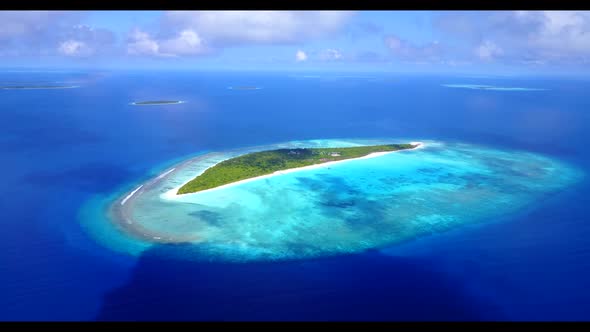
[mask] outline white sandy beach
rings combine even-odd
[[[205,193],[220,189],[238,185],[279,175],[286,174],[303,170],[307,170],[320,168],[324,168],[339,163],[356,160],[373,158],[396,152],[408,150],[407,148],[405,150],[378,152],[371,153],[363,157],[334,161],[318,164],[284,170],[274,172],[274,173],[242,180],[217,187],[193,193],[178,195],[176,194],[180,188],[193,179],[193,177],[181,185],[170,190],[162,194],[160,197],[167,200],[178,200],[180,196],[188,197]],[[410,142],[411,145],[418,145],[411,150],[419,149],[424,147],[424,143],[420,142]],[[214,164],[208,168],[215,166]],[[201,172],[202,174],[206,169]]]

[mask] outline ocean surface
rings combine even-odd
[[[590,141],[590,80],[558,78],[510,78],[379,74],[215,72],[71,72],[53,71],[1,71],[1,86],[73,85],[70,89],[0,89],[0,147],[4,185],[0,189],[1,234],[0,249],[0,320],[590,320],[590,176],[590,153],[584,144]],[[352,161],[326,169],[273,178],[269,193],[256,181],[207,198],[220,210],[233,202],[236,208],[213,212],[199,208],[191,212],[208,225],[175,225],[169,229],[211,232],[220,241],[243,241],[240,251],[222,249],[194,252],[195,244],[145,244],[116,229],[107,212],[109,204],[188,158],[212,153],[299,142],[350,142],[387,140],[393,138],[430,142],[440,150],[405,151],[363,161]],[[412,191],[425,181],[441,186],[435,200],[417,204]],[[400,224],[378,223],[401,215],[414,223],[402,240],[396,235]],[[185,100],[177,105],[135,106],[130,103],[145,100]],[[385,198],[395,194],[390,212],[384,216]],[[165,216],[151,224],[166,231]],[[414,218],[425,209],[435,217]],[[231,89],[239,86],[259,87],[255,89]],[[305,216],[297,229],[297,217]],[[270,202],[259,201],[266,193]],[[507,169],[514,163],[525,166]]]

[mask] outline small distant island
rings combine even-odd
[[[146,105],[160,105],[175,104],[179,104],[184,103],[184,101],[174,100],[157,100],[155,101],[147,101],[133,102],[132,105],[139,105],[137,106]]]
[[[235,90],[256,90],[261,89],[260,87],[252,86],[233,86],[228,88]]]
[[[7,89],[5,90],[14,89],[18,90],[31,89],[63,89],[72,88],[76,88],[79,86],[72,85],[64,86],[56,85],[52,85],[26,86],[22,85],[20,86],[0,86],[0,89]]]
[[[244,180],[271,174],[276,172],[349,159],[367,157],[373,154],[390,152],[418,147],[421,143],[411,143],[409,144],[394,144],[336,148],[305,148],[281,149],[251,153],[223,161],[209,168],[200,175],[191,180],[178,189],[177,195],[193,193],[225,185]]]
[[[494,86],[480,85],[473,85],[472,88],[475,89],[485,90],[489,89],[493,89],[495,88]]]
[[[518,87],[503,87],[487,85],[467,84],[442,84],[442,86],[450,88],[458,88],[478,90],[504,91],[543,91],[547,89],[534,88]]]

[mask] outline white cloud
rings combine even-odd
[[[92,51],[84,42],[76,40],[68,40],[61,43],[58,48],[59,53],[68,56],[78,56],[91,55]]]
[[[296,61],[298,62],[302,62],[307,60],[307,55],[304,51],[300,50],[298,50],[295,55]]]
[[[167,54],[184,55],[196,55],[205,53],[206,51],[203,41],[198,34],[194,31],[190,29],[187,29],[180,32],[177,37],[167,40],[161,42],[161,50]]]
[[[136,29],[131,32],[127,46],[127,53],[133,55],[159,55],[159,46],[158,42],[153,39],[149,34],[138,29]]]
[[[335,49],[326,49],[320,53],[320,59],[326,61],[334,61],[341,60],[343,56],[341,52],[339,50]]]
[[[502,49],[494,43],[490,41],[486,40],[486,41],[482,42],[475,50],[476,55],[481,59],[487,61],[491,60],[497,57],[502,55],[504,53]]]
[[[542,25],[529,39],[529,44],[534,47],[539,48],[544,55],[551,57],[590,55],[590,12],[552,11],[544,11],[542,14]]]
[[[327,36],[336,32],[347,22],[353,13],[347,11],[343,12],[339,11],[170,11],[165,14],[163,25],[172,29],[191,29],[215,45],[234,45],[246,43],[265,44],[293,43],[309,39]]]
[[[350,12],[328,11],[170,11],[165,13],[158,32],[154,35],[138,29],[132,32],[127,44],[127,53],[133,55],[162,56],[187,56],[202,55],[211,53],[216,49],[234,46],[264,44],[291,44],[328,36],[338,32],[354,13]],[[298,55],[297,61],[303,61],[307,60],[307,55],[303,52]],[[338,57],[338,53],[333,56]]]
[[[489,61],[493,60],[512,61],[516,63],[546,64],[553,63],[583,63],[590,55],[590,12],[586,11],[502,11],[498,12],[477,12],[442,14],[436,22],[441,30],[464,40],[475,50],[474,54],[478,59]]]
[[[159,39],[154,38],[148,33],[138,29],[134,29],[130,34],[127,46],[127,53],[133,55],[162,56],[167,57],[183,55],[196,55],[205,53],[208,51],[199,35],[195,32],[189,29],[181,31],[174,37],[167,39]]]

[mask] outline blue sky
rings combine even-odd
[[[108,69],[112,68],[273,70],[306,71],[324,70],[359,71],[507,74],[534,73],[586,75],[590,66],[590,12],[560,11],[296,11],[108,11],[67,12],[2,11],[0,15],[0,59],[5,67],[62,67]]]

